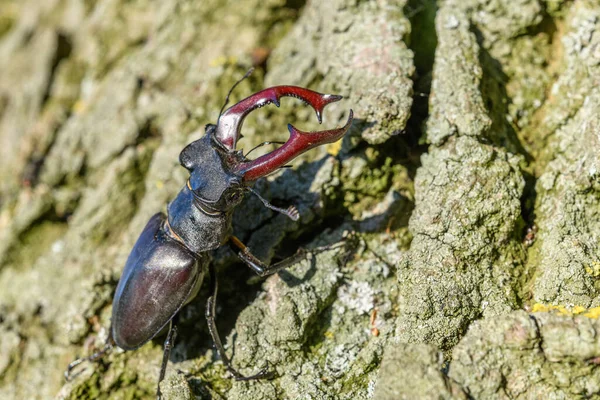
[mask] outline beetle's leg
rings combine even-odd
[[[305,250],[301,248],[293,255],[281,261],[271,265],[266,264],[251,253],[249,248],[244,245],[236,236],[230,236],[229,244],[232,249],[242,261],[248,265],[255,273],[262,277],[270,275],[289,267],[298,262],[306,259],[308,254]]]
[[[161,400],[160,384],[165,376],[167,366],[171,350],[173,348],[174,344],[177,334],[177,327],[174,325],[172,319],[169,323],[169,330],[166,339],[164,343],[164,349],[162,362],[157,387],[157,392],[156,394],[157,400]]]
[[[68,365],[66,371],[65,369],[64,376],[66,381],[71,381],[74,377],[79,374],[72,374],[73,369],[79,365],[85,362],[95,362],[101,358],[107,353],[111,351],[114,345],[112,338],[110,335],[103,349],[87,357],[80,358],[75,360]]]
[[[233,368],[230,360],[227,356],[216,326],[216,300],[218,289],[218,282],[215,268],[211,265],[210,268],[212,295],[208,298],[205,313],[209,330],[217,351],[224,365],[227,369],[234,377],[238,381],[257,379],[271,378],[274,374],[268,370],[268,365],[255,375],[247,376],[243,375]]]

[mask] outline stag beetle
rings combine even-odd
[[[234,369],[225,353],[215,322],[215,304],[218,288],[217,277],[208,252],[226,244],[259,276],[267,276],[292,265],[305,257],[306,253],[300,249],[292,256],[270,266],[253,255],[241,241],[231,234],[232,211],[241,202],[245,192],[250,192],[257,196],[266,207],[283,214],[295,221],[300,217],[294,205],[284,209],[272,205],[251,187],[258,179],[286,166],[288,162],[312,148],[339,140],[349,129],[354,118],[351,109],[346,125],[336,129],[304,133],[288,123],[289,139],[275,150],[253,160],[236,148],[244,119],[252,111],[273,102],[278,108],[280,98],[287,96],[295,97],[310,105],[315,110],[318,121],[322,123],[322,111],[326,105],[341,100],[343,96],[323,94],[296,86],[275,86],[258,92],[223,111],[231,93],[241,79],[230,90],[217,122],[206,126],[204,136],[186,146],[179,155],[180,164],[190,172],[189,179],[176,197],[167,207],[167,216],[160,212],[150,219],[131,251],[114,295],[111,326],[106,346],[98,353],[73,361],[66,370],[65,376],[69,381],[73,368],[85,361],[95,361],[116,345],[125,350],[136,350],[168,327],[156,397],[160,399],[160,383],[164,377],[168,359],[177,331],[173,319],[182,307],[195,297],[207,272],[210,276],[212,293],[207,301],[205,314],[209,330],[218,353],[228,371],[238,380],[266,378],[271,376],[266,367],[255,375],[245,376]]]

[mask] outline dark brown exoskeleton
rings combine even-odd
[[[168,205],[166,217],[162,212],[154,215],[145,227],[130,254],[114,295],[111,327],[107,344],[103,350],[89,357],[79,359],[70,364],[65,374],[68,380],[73,368],[84,361],[95,361],[115,345],[125,350],[137,349],[168,327],[159,382],[164,378],[168,359],[176,334],[176,328],[172,321],[181,308],[195,297],[206,273],[210,273],[212,292],[206,304],[206,317],[209,329],[217,350],[225,366],[236,379],[241,380],[270,377],[266,368],[253,376],[244,376],[234,369],[226,355],[215,324],[215,304],[218,286],[214,269],[211,265],[209,252],[227,243],[243,262],[260,276],[270,275],[305,258],[305,252],[301,250],[289,258],[272,265],[267,265],[254,256],[242,242],[231,234],[232,211],[241,201],[245,192],[250,191],[259,197],[265,206],[296,220],[300,217],[294,206],[284,209],[273,206],[255,192],[252,187],[257,180],[283,167],[294,158],[315,147],[341,139],[351,126],[353,117],[352,109],[345,127],[325,131],[303,132],[288,124],[290,137],[281,147],[253,160],[248,159],[236,148],[244,118],[252,111],[270,103],[279,106],[280,97],[289,96],[299,98],[314,108],[320,124],[325,105],[341,100],[342,96],[322,94],[296,86],[276,86],[261,91],[237,103],[221,114],[216,125],[209,124],[203,137],[184,148],[180,155],[180,164],[190,172],[190,177],[175,199]],[[161,398],[159,388],[156,397]]]

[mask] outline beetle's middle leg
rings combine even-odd
[[[275,273],[281,270],[289,267],[307,258],[310,253],[301,248],[293,255],[283,260],[271,265],[265,263],[252,254],[249,248],[244,245],[236,236],[230,236],[229,244],[232,249],[242,261],[248,265],[257,275],[264,277]]]
[[[244,376],[232,367],[231,361],[227,356],[216,326],[216,300],[218,289],[217,273],[215,269],[211,264],[210,271],[212,293],[207,301],[205,314],[209,330],[217,351],[224,365],[227,369],[234,377],[237,381],[244,380],[271,378],[274,374],[268,370],[268,365],[257,374],[249,376]]]

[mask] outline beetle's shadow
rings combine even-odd
[[[332,250],[341,249],[345,248],[345,242],[340,231],[339,237],[339,241],[335,241],[328,245],[317,247],[319,248],[306,249],[307,255],[306,259],[309,263],[309,267],[304,272],[301,276],[293,272],[289,269],[284,269],[276,273],[284,283],[290,287],[295,287],[312,279],[318,270],[317,261],[317,256],[321,253]]]
[[[296,275],[288,270],[282,270],[277,273],[279,277],[284,283],[290,287],[295,287],[306,281],[310,280],[316,273],[316,258],[310,256],[309,260],[310,266],[305,273],[301,277]]]

